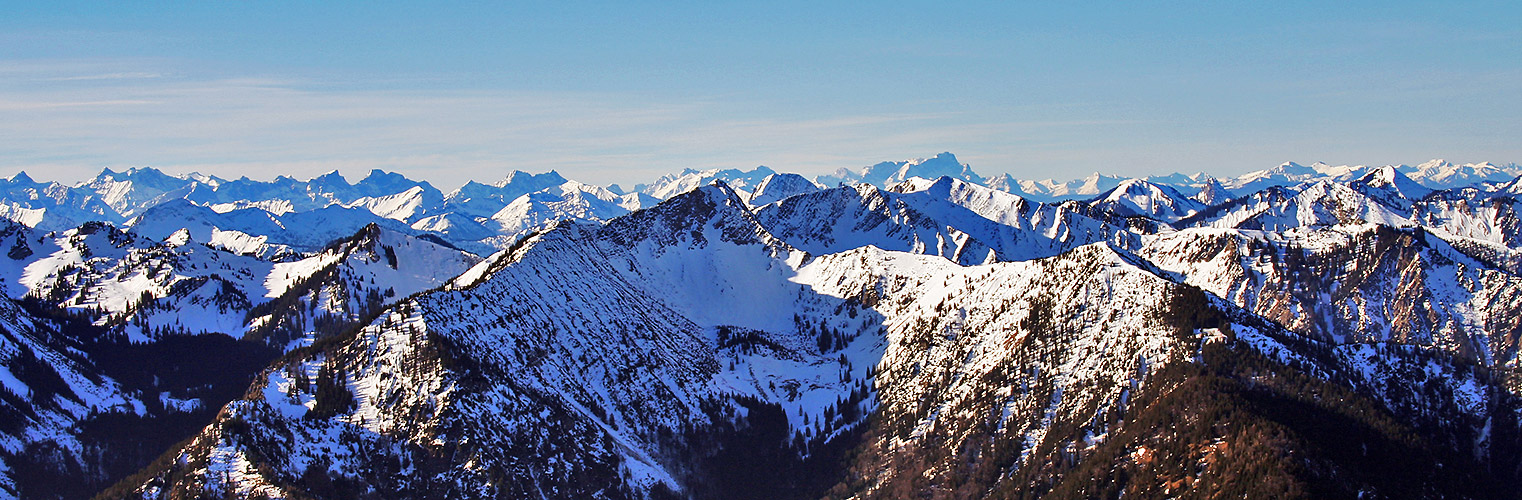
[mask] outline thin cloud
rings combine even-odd
[[[126,80],[149,79],[161,78],[164,76],[158,73],[136,72],[119,72],[113,73],[71,76],[42,78],[41,81],[87,81],[110,80]]]
[[[111,100],[77,101],[41,102],[13,101],[6,101],[0,100],[0,111],[13,111],[64,108],[76,108],[122,106],[133,106],[158,104],[158,101],[142,100]]]
[[[0,124],[0,168],[71,182],[93,175],[103,166],[153,165],[178,174],[193,171],[233,178],[249,173],[309,177],[333,170],[360,177],[373,168],[397,170],[448,189],[470,180],[492,181],[515,169],[541,171],[553,169],[588,182],[634,184],[683,168],[747,168],[760,164],[811,175],[888,160],[921,157],[949,150],[960,153],[984,151],[975,167],[991,175],[1033,152],[1013,156],[992,144],[1043,148],[1081,127],[1112,131],[1147,127],[1145,122],[1120,119],[1002,119],[990,113],[937,110],[933,102],[911,111],[838,114],[760,109],[728,97],[676,101],[613,93],[462,90],[377,90],[348,88],[328,82],[272,78],[198,79],[176,78],[84,78],[67,85],[0,86],[0,109],[12,116]],[[38,72],[55,75],[61,66],[76,74],[164,74],[151,71],[88,72],[77,66],[37,64]]]

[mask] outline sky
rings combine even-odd
[[[1414,164],[1438,157],[1458,162],[1522,163],[1522,3],[1476,2],[818,2],[31,2],[0,0],[0,176],[23,170],[38,180],[79,181],[107,168],[150,166],[172,173],[198,172],[233,178],[311,177],[335,169],[356,181],[373,168],[397,171],[447,189],[470,180],[493,181],[513,170],[555,171],[585,182],[631,185],[682,169],[769,167],[811,175],[951,151],[984,176],[1072,179],[1094,172],[1133,176],[1176,172],[1234,175],[1283,163]]]

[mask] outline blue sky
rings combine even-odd
[[[633,184],[681,168],[769,166],[808,174],[951,151],[985,175],[1008,172],[1022,178],[1074,178],[1093,171],[1129,175],[1203,171],[1225,175],[1268,167],[1283,161],[1378,164],[1419,162],[1439,157],[1462,162],[1522,162],[1522,8],[1512,3],[1377,3],[1269,2],[1235,5],[1214,2],[1036,3],[1032,2],[726,3],[212,2],[0,2],[0,175],[25,170],[35,178],[77,181],[105,167],[147,166],[236,177],[309,176],[336,168],[355,180],[371,168],[393,169],[449,189],[469,179],[494,180],[514,169],[558,171],[588,182]]]

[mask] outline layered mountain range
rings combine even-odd
[[[380,170],[353,185],[335,173],[311,179],[233,180],[133,168],[69,186],[16,176],[0,183],[0,334],[0,498],[1057,498],[1182,497],[1515,498],[1522,467],[1522,385],[1516,375],[1522,326],[1522,237],[1516,210],[1521,171],[1489,164],[1361,167],[1292,164],[1231,178],[1176,174],[1141,179],[1096,175],[1069,183],[982,177],[949,153],[808,178],[769,169],[685,171],[628,190],[521,172],[448,192]]]

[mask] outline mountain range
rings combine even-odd
[[[687,170],[626,190],[568,180],[557,173],[513,173],[492,184],[472,182],[450,192],[379,169],[353,184],[335,172],[311,179],[233,180],[131,168],[68,186],[14,175],[0,185],[0,498],[1003,498],[1238,497],[1261,498],[1516,498],[1522,469],[1522,388],[1517,373],[1522,335],[1522,176],[1516,165],[1430,163],[1376,167],[1285,164],[1230,179],[1197,174],[1128,178],[1096,174],[1070,182],[985,178],[945,152],[935,157],[845,169],[813,179],[769,169]]]

